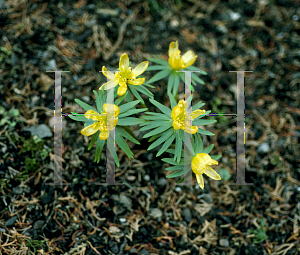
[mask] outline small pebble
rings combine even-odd
[[[44,224],[44,221],[43,220],[39,220],[35,222],[33,228],[34,229],[39,230],[37,229],[41,229]]]
[[[121,223],[125,223],[127,221],[126,218],[121,218],[119,219]]]
[[[150,255],[148,251],[144,249],[143,249],[137,254],[140,255]]]
[[[47,62],[47,69],[50,71],[56,70],[57,69],[57,65],[55,59],[51,59],[51,60]]]
[[[168,182],[166,179],[166,178],[161,177],[158,181],[157,184],[160,186],[165,186]]]
[[[160,218],[162,215],[163,214],[161,210],[157,208],[153,208],[150,212],[150,214],[149,215],[154,218]]]
[[[176,192],[180,192],[181,190],[181,188],[180,187],[176,187],[175,190]]]
[[[144,178],[145,181],[149,181],[150,180],[150,176],[149,175],[145,175]]]
[[[229,247],[229,240],[227,239],[221,238],[219,241],[219,245],[225,247]]]
[[[295,21],[299,20],[299,17],[297,15],[293,15],[292,17],[294,21],[295,19]]]
[[[261,143],[258,148],[257,151],[257,152],[261,154],[268,153],[268,152],[270,149],[270,147],[268,143]]]
[[[188,223],[192,221],[192,216],[191,212],[189,208],[184,208],[183,213],[183,214],[185,221],[189,222]]]

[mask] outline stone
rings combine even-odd
[[[151,210],[149,215],[154,218],[158,218],[162,217],[163,213],[162,212],[159,208],[155,208],[151,209]]]
[[[229,240],[224,238],[221,238],[219,241],[219,245],[223,247],[229,247]]]
[[[43,220],[39,220],[35,222],[33,228],[34,229],[38,230],[41,229],[44,224],[44,221]]]
[[[37,135],[41,138],[49,137],[53,137],[53,135],[49,127],[45,124],[41,124],[36,127],[35,126],[31,126],[28,128],[26,127],[22,130],[25,131],[30,131],[33,136],[36,135]]]
[[[132,206],[132,202],[130,198],[123,194],[122,193],[119,197],[119,201],[122,206],[129,210],[131,210]]]
[[[183,211],[183,216],[186,222],[187,220],[188,223],[192,221],[192,216],[191,212],[189,208],[184,208]]]
[[[257,152],[260,154],[264,154],[269,152],[270,148],[269,144],[267,143],[261,143],[258,147]]]
[[[161,186],[165,186],[168,182],[166,179],[166,178],[161,177],[161,179],[160,177],[157,183],[157,185]]]
[[[5,227],[8,227],[6,228],[14,226],[17,219],[17,216],[14,216],[8,220],[5,224]]]

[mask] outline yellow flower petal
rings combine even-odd
[[[181,69],[184,63],[183,62],[180,55],[180,50],[175,51],[171,56],[170,56],[168,61],[170,66],[173,68],[171,69]]]
[[[114,74],[108,70],[104,65],[102,68],[102,74],[110,80],[114,80]]]
[[[99,136],[100,140],[107,140],[108,136],[109,136],[109,132],[107,131],[102,131]]]
[[[175,121],[174,120],[172,126],[173,126],[175,130],[177,130],[181,128],[181,124],[179,122]]]
[[[220,176],[216,171],[209,167],[207,167],[207,168],[204,172],[206,175],[215,180],[221,180],[221,177]]]
[[[132,85],[141,85],[145,82],[145,78],[136,78],[138,79],[129,80],[128,83]]]
[[[192,169],[195,174],[203,174],[206,169],[209,164],[210,166],[211,158],[208,154],[204,153],[198,153],[197,155],[193,157],[191,165]]]
[[[202,174],[196,174],[197,181],[200,187],[200,188],[204,189],[204,182]]]
[[[200,109],[193,111],[191,115],[191,116],[193,120],[201,115],[204,115],[206,111],[205,110],[201,110]]]
[[[147,62],[149,61],[145,61],[141,63],[135,67],[132,71],[135,76],[136,77],[143,73],[147,68],[149,63]]]
[[[190,50],[188,51],[184,54],[183,55],[181,58],[182,59],[184,63],[183,68],[184,68],[188,67],[194,63],[197,57],[197,55],[195,55],[193,51]]]
[[[108,82],[103,84],[99,89],[100,91],[102,88],[103,86],[105,90],[110,89],[118,85],[118,82],[116,80],[112,80]]]
[[[117,105],[113,105],[114,116],[118,116],[120,112],[120,110],[118,106]],[[103,104],[103,109],[104,113],[107,113],[108,105],[108,104],[104,103],[106,104]],[[109,106],[110,105],[112,104],[109,104]]]
[[[117,92],[118,96],[121,96],[125,94],[127,90],[127,86],[125,82],[125,86],[121,86],[121,83],[120,85]]]
[[[178,50],[178,41],[174,42],[171,42],[169,46],[169,52],[168,50],[169,59],[173,54],[174,53]]]
[[[102,116],[98,113],[92,110],[88,110],[84,115],[87,119],[91,119],[95,121],[99,119],[99,117],[100,117]]]
[[[81,130],[81,134],[85,136],[89,136],[92,135],[97,132],[100,128],[100,124],[99,122],[95,122],[95,123],[86,127]]]
[[[119,64],[119,68],[120,70],[122,69],[127,70],[129,67],[129,59],[126,53],[125,53],[121,55]]]
[[[188,128],[185,128],[185,126],[183,126],[183,131],[184,129],[187,133],[192,134],[194,134],[198,132],[198,127],[196,126],[189,127],[188,125]]]

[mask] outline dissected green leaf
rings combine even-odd
[[[223,156],[221,155],[214,155],[210,157],[213,158],[211,159],[217,160],[221,158]]]
[[[171,128],[164,133],[166,134],[164,134],[149,146],[148,150],[150,150],[156,147],[167,140],[173,133],[173,130],[175,129]]]
[[[177,92],[178,94],[178,90],[180,82],[180,76],[179,75],[175,75],[174,81],[173,92],[174,97],[176,94]]]
[[[171,144],[174,140],[175,138],[175,134],[173,133],[165,142],[162,147],[159,151],[156,156],[158,157],[159,156],[164,152],[165,152],[166,148],[167,150]]]
[[[120,115],[132,108],[135,108],[133,107],[141,101],[138,100],[136,100],[122,105],[120,106],[119,107],[120,111]]]
[[[174,157],[177,162],[179,162],[181,158],[182,144],[182,140],[180,135],[180,131],[176,131],[178,132],[175,131],[176,139],[175,146],[175,153]]]
[[[139,141],[138,141],[127,132],[127,131],[120,127],[116,127],[116,132],[117,132],[122,136],[136,144],[140,144]]]
[[[216,135],[206,130],[199,128],[198,129],[198,133],[205,135],[211,136]]]
[[[98,136],[99,138],[100,131],[97,131],[97,132],[93,134],[89,145],[88,150],[90,150],[93,146],[97,140]]]
[[[152,83],[162,79],[169,75],[171,71],[170,69],[165,69],[161,71],[154,75],[151,79],[146,82],[148,83]]]
[[[168,93],[168,94],[170,101],[171,106],[172,110],[176,105],[177,107],[177,103],[174,97],[171,93]]]
[[[171,93],[171,90],[174,85],[175,78],[176,74],[173,72],[175,71],[171,71],[171,72],[168,78],[167,91],[168,94]]]
[[[143,138],[145,138],[158,134],[163,132],[171,127],[170,123],[165,123],[167,124],[161,124],[159,127],[144,135]]]
[[[209,154],[212,150],[214,148],[214,144],[212,144],[210,145],[203,150],[203,153],[205,153]]]
[[[192,123],[193,126],[202,126],[212,124],[217,122],[216,120],[202,119],[197,119],[199,120],[194,120]]]
[[[76,121],[81,121],[86,122],[88,119],[83,115],[85,114],[80,114],[72,112],[70,112],[74,115],[68,115],[68,117]]]
[[[100,160],[101,156],[100,158],[105,142],[105,140],[100,140],[99,135],[97,138],[96,148],[95,155],[95,162],[99,163],[100,161]]]
[[[176,172],[174,172],[166,176],[166,178],[172,178],[180,176],[184,174],[184,169],[181,170]]]
[[[153,66],[149,66],[146,70],[147,71],[162,70],[165,69],[165,66],[159,65],[151,65]]]
[[[144,120],[139,118],[131,117],[125,117],[120,119],[119,118],[117,125],[120,126],[124,126],[137,125],[142,123],[146,121]]]
[[[124,99],[128,93],[128,90],[126,90],[126,93],[117,99],[114,103],[115,105],[119,106],[120,104]]]
[[[156,101],[152,99],[149,99],[150,102],[154,105],[160,109],[158,110],[161,110],[166,116],[171,117],[171,110],[167,107]]]
[[[201,79],[194,73],[192,73],[192,79],[203,85],[206,83]]]
[[[147,110],[147,108],[143,108],[139,109],[131,109],[121,114],[119,114],[118,118],[120,119],[131,115],[136,114],[140,112],[143,112]]]
[[[131,91],[135,97],[137,99],[141,101],[141,103],[145,104],[144,100],[142,98],[137,91],[135,87],[137,87],[133,85],[129,85]]]
[[[96,112],[98,111],[93,107],[89,105],[78,99],[75,99],[76,104],[77,103],[86,111],[90,110],[90,109],[95,111]]]
[[[118,145],[120,148],[121,149],[125,152],[129,159],[133,158],[134,155],[121,135],[120,136],[117,132],[115,135],[115,140]]]
[[[190,67],[185,68],[192,71],[201,71],[196,73],[199,73],[197,74],[207,75],[207,72],[204,71],[198,68],[193,66],[188,66]]]
[[[147,58],[149,61],[159,64],[166,66],[169,66],[169,63],[166,61],[160,58]]]
[[[149,97],[149,98],[153,98],[153,94],[145,87],[142,85],[138,85],[134,87],[136,90],[145,95]]]
[[[183,169],[184,166],[180,165],[176,165],[176,166],[169,167],[164,170],[171,171],[179,170]]]

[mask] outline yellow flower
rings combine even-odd
[[[148,61],[145,61],[136,66],[132,71],[130,66],[129,65],[129,59],[126,53],[125,53],[121,55],[119,63],[119,71],[114,74],[108,70],[105,66],[102,67],[102,71],[103,75],[109,79],[110,81],[104,84],[100,87],[101,90],[104,85],[105,89],[109,89],[119,85],[119,87],[117,93],[120,97],[126,93],[127,89],[127,84],[136,85],[141,85],[145,82],[145,78],[135,78],[144,72],[147,69],[148,65]]]
[[[169,59],[168,61],[170,66],[175,70],[182,69],[186,68],[192,65],[195,61],[197,57],[197,55],[195,55],[193,51],[190,50],[181,56],[180,54],[181,52],[182,51],[178,50],[178,41],[174,42],[171,42],[169,46],[169,52],[168,50]]]
[[[119,106],[113,105],[114,111],[114,126],[110,125],[107,121],[107,109],[108,105],[104,103],[103,108],[103,113],[102,111],[100,116],[97,112],[96,112],[92,110],[88,110],[84,115],[87,119],[91,119],[95,121],[97,121],[93,124],[86,127],[81,130],[81,134],[85,136],[89,136],[94,134],[95,133],[99,130],[100,130],[100,134],[99,136],[100,140],[105,140],[108,138],[109,134],[109,130],[113,130],[115,126],[116,126],[118,121],[118,116],[120,112]]]
[[[204,173],[211,178],[215,180],[221,180],[221,178],[219,174],[210,167],[210,165],[218,165],[218,162],[215,160],[211,159],[211,158],[208,154],[204,153],[198,153],[192,160],[191,167],[193,171],[196,175],[197,181],[199,185],[203,190],[204,188],[204,183],[202,174]]]
[[[191,121],[198,117],[199,116],[205,114],[205,110],[201,110],[199,109],[194,111],[185,118],[185,116],[187,112],[188,102],[184,101],[185,100],[180,100],[178,104],[178,105],[173,108],[171,113],[171,117],[173,120],[173,126],[175,130],[181,129],[184,130],[186,125],[187,127],[186,133],[194,134],[198,132],[198,127],[196,126],[191,126]]]

